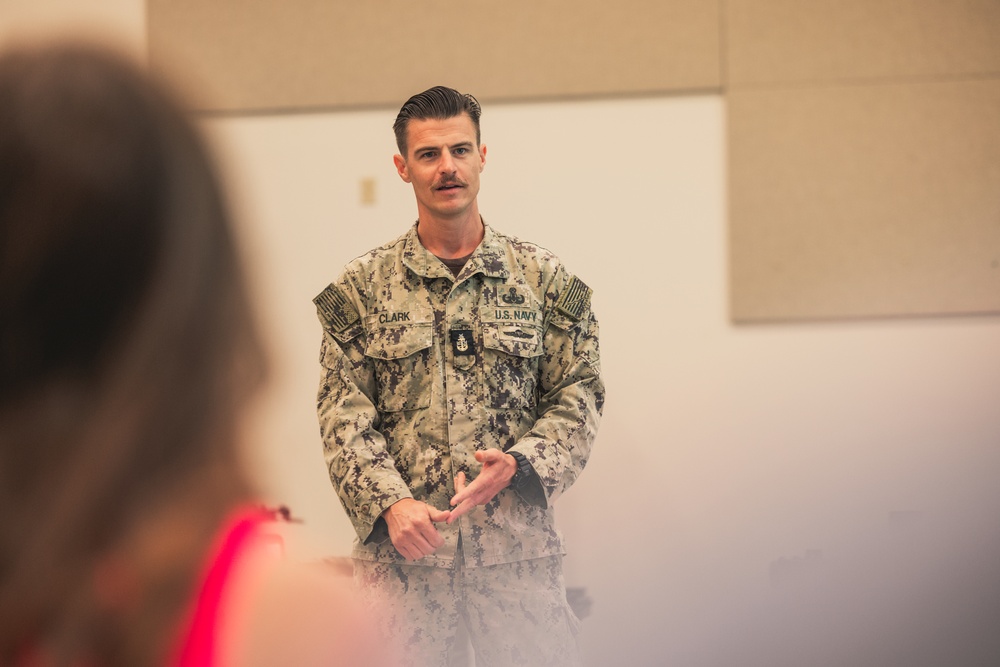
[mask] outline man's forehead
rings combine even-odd
[[[472,120],[466,113],[445,119],[411,119],[407,125],[407,134],[408,144],[413,151],[423,147],[439,147],[444,145],[451,146],[463,143],[476,144],[476,131]]]

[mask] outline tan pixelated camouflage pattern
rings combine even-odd
[[[458,632],[461,623],[474,649],[476,666],[573,667],[580,665],[578,637],[581,624],[566,601],[561,555],[486,567],[467,569],[459,567],[455,569],[358,561],[354,573],[359,595],[371,608],[384,644],[394,648],[401,664],[410,667],[446,667],[469,662],[458,660],[464,647],[456,642],[466,638]]]
[[[351,262],[340,277],[315,299],[324,328],[318,410],[326,463],[334,486],[358,536],[352,556],[359,559],[405,563],[392,544],[380,513],[399,499],[412,497],[444,511],[455,492],[453,478],[462,470],[471,481],[481,468],[473,453],[487,448],[514,449],[529,459],[543,489],[529,502],[510,489],[504,489],[486,506],[478,506],[451,525],[436,524],[446,543],[419,563],[452,568],[460,533],[465,567],[479,567],[564,553],[562,538],[554,526],[552,503],[575,482],[590,457],[604,403],[597,321],[590,307],[590,288],[568,273],[553,253],[486,227],[484,239],[457,277],[420,244],[415,225],[402,237]]]

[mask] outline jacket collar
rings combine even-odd
[[[468,260],[460,275],[466,277],[479,273],[492,277],[506,279],[510,274],[507,257],[499,237],[484,220],[484,238]],[[417,234],[417,224],[415,223],[404,238],[403,263],[418,275],[429,278],[446,277],[453,277],[451,271],[435,256],[422,245]]]

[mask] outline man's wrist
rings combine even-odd
[[[406,503],[403,501],[414,501],[415,499],[411,496],[404,496],[395,500],[394,500],[387,506],[383,509],[379,516],[381,518],[385,518],[393,511],[403,509]],[[403,502],[403,506],[397,507],[395,506]]]

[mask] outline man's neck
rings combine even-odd
[[[426,249],[437,257],[446,258],[456,258],[468,256],[477,248],[484,236],[484,226],[481,218],[476,211],[474,215],[466,216],[460,219],[442,219],[434,217],[420,215],[417,231],[420,242]]]

